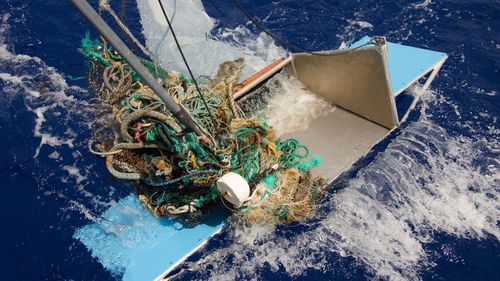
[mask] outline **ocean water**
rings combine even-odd
[[[306,225],[246,228],[234,220],[200,252],[195,254],[174,273],[173,279],[230,280],[238,279],[277,280],[498,280],[500,264],[500,200],[499,90],[500,42],[500,1],[427,1],[242,1],[248,10],[278,35],[308,50],[334,49],[347,46],[365,35],[386,35],[389,41],[448,53],[449,58],[428,92],[413,88],[411,94],[420,96],[421,100],[406,122],[353,168],[341,176],[321,204],[318,217]],[[103,114],[91,101],[92,95],[85,81],[72,79],[86,74],[86,63],[78,51],[79,41],[88,29],[96,37],[95,32],[67,1],[31,1],[3,0],[0,4],[0,100],[3,106],[0,116],[0,126],[4,142],[0,147],[0,174],[2,178],[0,197],[0,266],[3,280],[119,280],[123,270],[120,260],[100,261],[74,236],[78,229],[95,222],[112,206],[118,206],[133,190],[133,184],[115,180],[107,173],[103,160],[90,154],[86,148],[94,120]],[[245,76],[289,51],[250,25],[232,1],[164,0],[169,12],[176,6],[174,26],[192,67],[198,75],[212,75],[220,62],[244,56],[247,63]],[[184,70],[171,40],[162,41],[165,25],[152,14],[147,0],[125,1],[111,0],[112,6],[142,42],[157,53],[157,61],[172,69]],[[109,229],[109,235],[120,237],[121,229]]]

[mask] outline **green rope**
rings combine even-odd
[[[165,82],[164,86],[187,110],[201,127],[208,131],[217,132],[218,147],[211,147],[207,140],[201,141],[196,134],[185,132],[185,127],[177,121],[181,129],[177,131],[164,121],[144,115],[129,123],[125,130],[134,131],[133,141],[150,145],[157,145],[162,150],[146,149],[131,153],[130,157],[140,157],[137,166],[132,165],[140,171],[143,182],[149,186],[146,193],[153,192],[149,198],[152,205],[159,205],[163,204],[174,205],[192,204],[196,207],[200,207],[208,201],[217,199],[220,195],[217,190],[216,179],[224,172],[234,172],[242,175],[253,189],[258,183],[264,183],[266,187],[263,197],[267,196],[276,188],[277,174],[289,168],[296,168],[302,172],[306,172],[321,163],[321,158],[314,154],[310,160],[306,160],[310,154],[308,148],[295,139],[272,141],[268,138],[274,134],[268,124],[259,120],[254,120],[235,129],[231,127],[234,117],[228,107],[225,96],[213,89],[202,87],[197,95],[192,85],[196,81],[188,79],[182,74],[177,74],[173,81],[168,81],[175,72],[169,73],[158,67],[152,61],[140,60],[158,78]],[[139,110],[153,110],[172,117],[158,98],[149,95],[147,91],[141,92],[144,86],[132,70],[132,79],[128,78],[128,82],[133,81],[129,89],[120,89],[113,104],[114,112],[119,112],[118,121]],[[105,56],[103,46],[96,40],[91,40],[88,34],[82,40],[82,52],[90,62],[91,70],[98,74],[110,65],[121,64],[127,76],[130,68],[117,53],[109,47]],[[175,174],[182,175],[174,179],[166,179],[167,169],[158,167],[159,159],[175,167]],[[285,219],[289,214],[288,206],[281,206],[276,215]],[[211,111],[219,114],[218,122],[212,122]],[[187,185],[194,188],[173,188],[179,184]],[[113,88],[119,83],[110,83]]]
[[[195,176],[202,174],[217,174],[220,172],[216,170],[201,170],[199,171],[193,172],[189,174],[171,180],[158,182],[154,182],[152,179],[148,178],[144,178],[145,183],[152,186],[159,187],[165,187],[173,185],[182,181],[186,184],[189,183],[189,179]]]
[[[67,78],[72,81],[76,81],[85,79],[86,77],[83,76],[79,77],[74,77],[70,75],[67,75]]]
[[[309,155],[309,151],[307,147],[303,145],[301,145],[299,141],[295,139],[287,139],[283,141],[278,141],[277,145],[277,149],[283,153],[279,160],[285,168],[295,167],[299,164],[301,160],[307,158]],[[302,150],[305,152],[303,154],[299,154],[300,150]]]

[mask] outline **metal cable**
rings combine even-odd
[[[174,39],[178,49],[192,79],[194,83],[199,95],[202,100],[211,119],[213,123],[214,128],[217,128],[217,123],[212,113],[211,112],[209,107],[198,85],[197,81],[196,81],[189,65],[185,57],[177,38],[172,25],[168,16],[165,10],[161,1],[162,0],[158,0],[159,5],[171,31],[171,33]]]

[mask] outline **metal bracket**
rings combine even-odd
[[[386,43],[386,37],[384,36],[373,36],[372,39],[373,44],[375,45],[382,46],[380,45],[385,45]]]

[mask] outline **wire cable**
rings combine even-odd
[[[334,56],[343,54],[348,53],[360,48],[375,43],[371,40],[366,43],[356,47],[342,52],[332,53],[326,53],[312,52],[299,47],[281,38],[274,34],[256,20],[244,7],[239,0],[234,0],[235,3],[240,10],[255,26],[275,40],[292,49],[301,52],[313,55],[322,56]]]
[[[159,5],[166,20],[170,29],[172,35],[179,51],[193,82],[194,83],[198,93],[203,102],[210,117],[213,123],[214,128],[217,128],[217,123],[205,99],[201,90],[198,85],[197,81],[196,81],[189,65],[187,61],[180,45],[177,38],[170,20],[165,10],[161,1],[162,0],[158,0]]]
[[[158,57],[159,57],[158,52],[160,48],[160,47],[168,34],[170,30],[168,27],[162,36],[161,40],[159,41],[154,50],[154,55],[155,65],[154,63],[155,69],[155,73],[158,77],[158,64],[159,66]],[[177,0],[174,0],[173,12],[171,18],[172,23],[175,19],[177,7]]]

